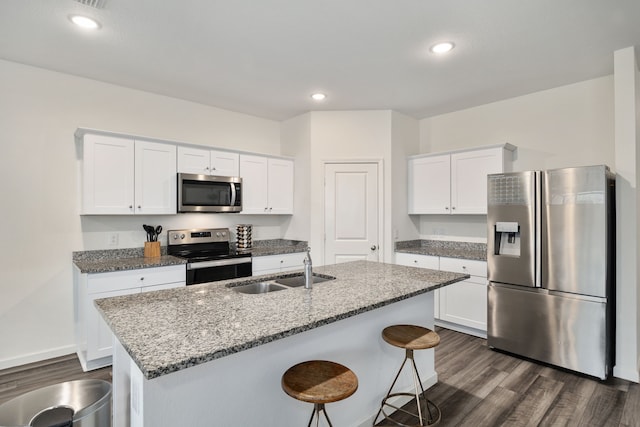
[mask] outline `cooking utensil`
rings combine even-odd
[[[162,227],[163,226],[159,225],[155,228],[154,233],[155,231],[155,241],[157,241],[158,237],[158,236],[162,231]]]
[[[155,232],[154,228],[148,225],[144,224],[143,225],[143,229],[146,231],[147,235],[147,240],[148,242],[152,242],[153,240],[153,233]]]

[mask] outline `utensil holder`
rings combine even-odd
[[[161,249],[160,242],[145,242],[144,247],[144,257],[147,258],[153,258],[160,257],[161,255]]]

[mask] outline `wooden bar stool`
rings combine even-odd
[[[320,413],[323,413],[329,425],[332,426],[325,409],[325,404],[342,400],[352,395],[358,389],[358,379],[352,371],[343,365],[329,361],[313,360],[300,363],[291,367],[283,374],[281,383],[284,391],[290,396],[298,400],[315,404],[308,426],[311,426],[315,415],[317,427],[320,423]]]
[[[403,424],[389,418],[390,414],[385,413],[385,406],[389,407],[406,414],[418,421],[420,426],[431,426],[436,424],[440,421],[441,413],[438,407],[424,396],[424,391],[414,358],[413,351],[437,347],[440,341],[440,337],[436,332],[420,326],[410,325],[392,325],[382,330],[382,338],[388,343],[394,346],[405,349],[405,358],[387,394],[382,401],[380,408],[374,420],[374,426],[380,414],[396,425],[406,426],[410,424]],[[391,393],[408,359],[410,360],[413,368],[414,393]],[[416,399],[417,414],[387,402],[389,399],[398,396],[407,396]]]

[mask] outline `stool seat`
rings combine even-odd
[[[394,346],[406,349],[415,350],[427,349],[435,347],[440,344],[440,337],[436,332],[424,327],[413,325],[393,325],[385,328],[382,332],[382,338],[388,343]]]
[[[354,394],[358,387],[358,381],[356,375],[349,369],[341,364],[329,361],[314,360],[303,362],[293,366],[284,373],[281,381],[283,390],[290,396],[301,401],[317,404],[322,404],[334,402],[344,399]]]

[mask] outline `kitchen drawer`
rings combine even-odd
[[[138,288],[177,282],[184,282],[186,278],[185,265],[158,267],[105,273],[89,274],[87,282],[88,293],[109,292],[124,289]]]
[[[487,264],[485,261],[469,260],[441,257],[440,260],[440,270],[462,273],[485,278],[487,277]]]
[[[432,269],[437,270],[439,269],[439,257],[435,256],[424,255],[420,255],[407,253],[395,253],[396,260],[396,264],[407,266],[411,266],[415,267]]]
[[[262,274],[275,273],[292,270],[302,269],[304,268],[303,261],[306,255],[305,251],[304,252],[292,253],[276,255],[262,256],[253,257],[252,262],[252,267],[253,275],[258,275]]]

